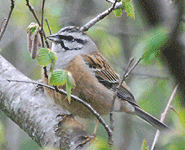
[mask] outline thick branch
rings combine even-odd
[[[31,81],[17,70],[10,64],[0,55],[0,82],[1,80],[0,89],[0,107],[8,117],[14,121],[21,128],[35,141],[42,147],[53,147],[58,148],[61,146],[66,149],[72,149],[82,143],[78,137],[83,134],[85,135],[84,131],[77,124],[74,118],[72,122],[70,119],[70,128],[68,122],[63,123],[60,131],[63,133],[61,134],[55,132],[56,126],[59,121],[56,117],[59,114],[70,114],[59,107],[55,105],[53,101],[48,98],[42,91],[42,88],[38,88],[36,85],[24,83],[8,82],[7,79],[13,79]],[[89,144],[85,144],[83,148],[86,146]]]

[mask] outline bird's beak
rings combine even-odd
[[[57,34],[54,34],[47,36],[47,39],[51,40],[53,42],[59,42],[59,39]]]

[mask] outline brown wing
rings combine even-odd
[[[119,77],[111,67],[107,61],[105,59],[100,53],[93,53],[95,54],[87,55],[88,54],[83,55],[83,57],[85,61],[89,67],[90,68],[95,72],[95,75],[99,82],[105,86],[105,87],[114,91],[119,83]],[[128,89],[122,86],[121,86],[118,92],[118,94],[117,96],[122,99],[126,100],[130,103],[134,105],[138,106],[138,105],[135,100],[134,97]]]

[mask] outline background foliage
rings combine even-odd
[[[164,29],[149,31],[149,29],[146,25],[139,8],[134,5],[135,9],[135,19],[128,17],[124,11],[120,18],[114,16],[114,12],[91,28],[87,33],[95,42],[99,48],[101,52],[108,60],[121,77],[130,57],[134,57],[135,61],[145,53],[145,59],[140,63],[127,80],[127,83],[140,106],[145,110],[158,118],[163,111],[175,86],[174,80],[160,59],[160,53],[146,53],[150,50],[157,49],[159,44],[163,44],[161,42],[167,38],[158,36],[157,43],[155,43],[155,38],[157,33],[165,33]],[[15,0],[15,8],[3,38],[0,44],[1,54],[18,69],[24,74],[35,80],[37,80],[41,78],[40,68],[36,60],[31,59],[27,48],[26,33],[26,29],[29,24],[35,21],[32,15],[28,9],[24,0]],[[83,25],[98,14],[110,7],[110,4],[105,1],[93,0],[47,0],[45,6],[45,16],[48,20],[53,34],[56,33],[60,28],[69,25],[81,26]],[[142,146],[143,139],[146,139],[148,147],[151,147],[155,133],[155,129],[136,117],[123,113],[115,113],[115,133],[114,139],[117,145],[116,149],[124,149],[126,150],[137,149]],[[32,140],[15,124],[0,111],[0,143],[1,147],[16,150],[35,150],[40,149],[36,143]],[[173,102],[174,109],[178,112],[180,117],[172,111],[170,111],[165,121],[166,124],[175,129],[176,129],[174,134],[169,135],[165,133],[161,135],[156,149],[180,149],[185,147],[184,137],[185,117],[185,110],[181,108],[180,101],[177,94]],[[0,0],[0,22],[7,16],[10,5],[10,1]],[[40,17],[41,17],[41,1],[35,0],[30,0],[31,3]],[[102,140],[107,140],[106,133],[101,125],[99,125],[98,132],[98,138]],[[46,24],[44,22],[44,28],[47,36],[49,34]],[[91,134],[93,131],[93,124],[89,128]],[[108,123],[108,117],[105,117]]]

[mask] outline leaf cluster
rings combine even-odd
[[[38,53],[37,58],[38,64],[44,67],[47,67],[45,66],[50,65],[49,74],[50,72],[49,79],[49,83],[52,85],[56,86],[65,85],[66,83],[66,88],[68,100],[70,103],[71,97],[71,89],[75,86],[75,82],[70,72],[69,72],[65,70],[59,69],[54,71],[54,67],[57,60],[57,57],[55,52],[50,51],[50,49],[45,48],[41,48]]]

